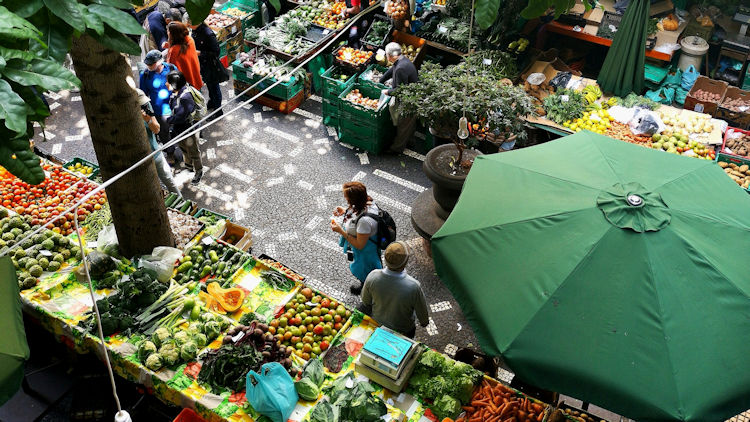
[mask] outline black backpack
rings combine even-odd
[[[378,207],[378,214],[370,213],[365,213],[359,216],[355,222],[355,226],[364,215],[373,218],[377,223],[377,241],[374,241],[371,237],[369,240],[373,241],[380,250],[385,250],[387,246],[396,240],[396,223],[388,212]]]

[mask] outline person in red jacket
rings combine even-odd
[[[167,55],[167,62],[174,64],[182,73],[189,84],[199,90],[202,88],[203,84],[201,77],[199,60],[194,41],[189,34],[188,28],[184,23],[174,21],[169,23],[167,27],[169,47]]]

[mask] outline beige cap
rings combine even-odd
[[[409,259],[409,255],[410,255],[408,247],[403,241],[397,241],[390,244],[385,251],[385,261],[387,268],[393,271],[400,271],[404,269]]]

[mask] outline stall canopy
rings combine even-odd
[[[650,0],[631,0],[626,10],[601,69],[597,82],[603,91],[620,96],[625,96],[633,91],[637,94],[643,93],[644,85],[645,48],[647,25],[649,18]]]
[[[24,376],[24,362],[29,358],[29,351],[25,335],[19,290],[14,267],[10,258],[6,256],[0,258],[0,332],[2,336],[0,343],[0,406],[6,402],[18,391]]]
[[[668,154],[584,131],[546,144],[510,152],[478,157],[469,173],[458,204],[431,243],[437,273],[452,292],[473,327],[484,352],[502,356],[521,380],[596,404],[636,420],[723,420],[750,408],[750,360],[747,353],[750,342],[750,196],[733,182],[715,162]]]

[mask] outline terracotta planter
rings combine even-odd
[[[458,151],[453,143],[445,145],[437,146],[428,153],[423,164],[423,170],[427,176],[433,183],[433,196],[440,209],[435,211],[441,218],[447,218],[455,206],[466,178],[468,171],[463,169],[457,172],[452,169],[450,163],[455,160],[458,155]],[[481,152],[471,149],[465,149],[463,157],[464,160],[473,160],[476,156],[481,155]]]

